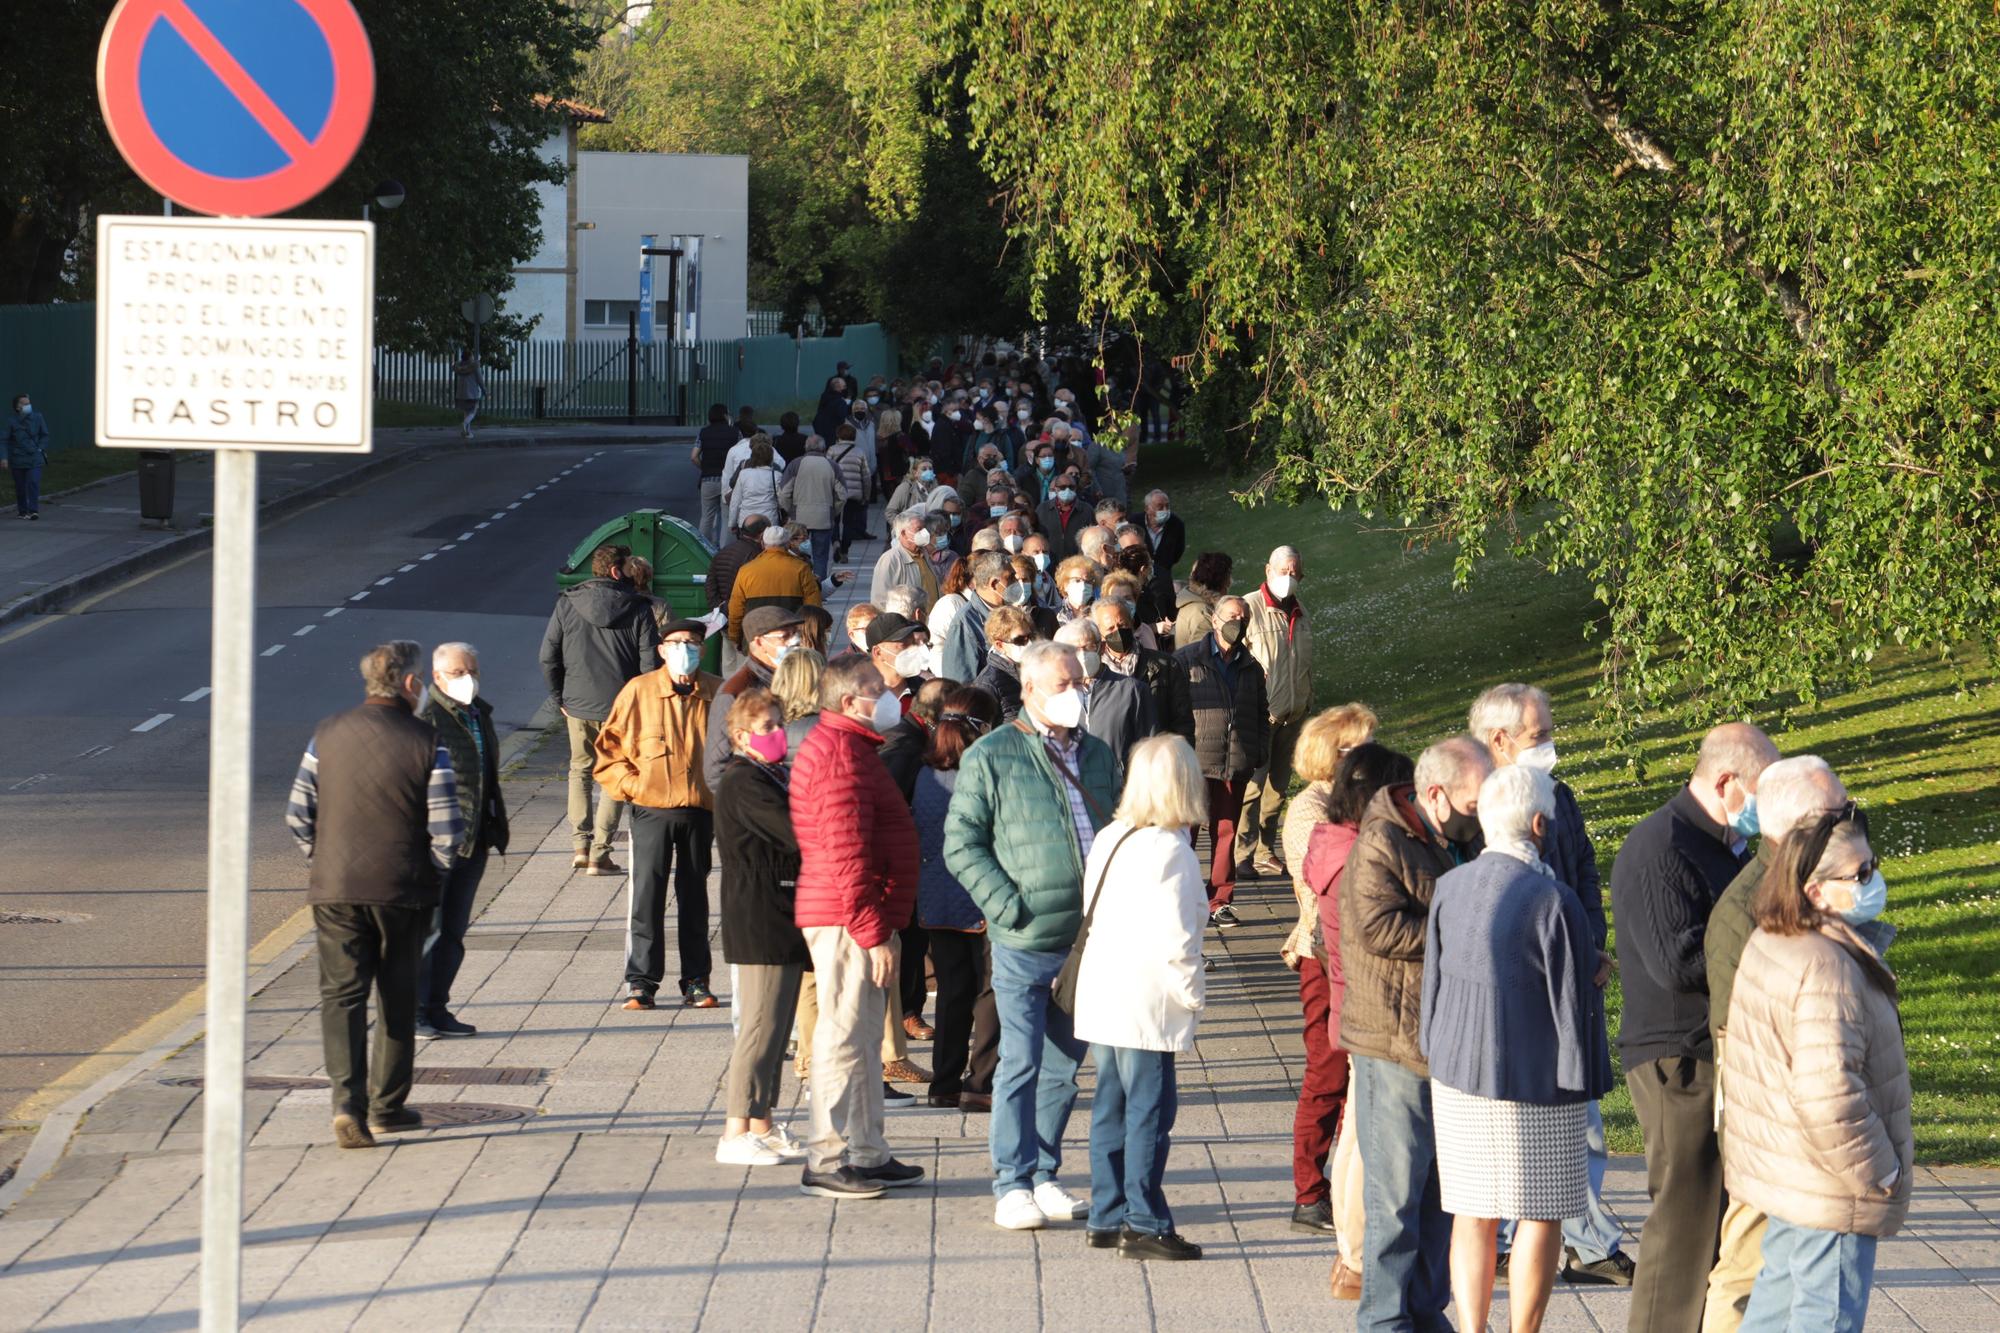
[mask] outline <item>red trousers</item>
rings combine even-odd
[[[1247,779],[1229,781],[1207,778],[1206,785],[1209,803],[1209,828],[1212,846],[1210,911],[1231,903],[1235,884],[1236,835],[1244,801]]]
[[[1294,1120],[1294,1164],[1295,1202],[1300,1205],[1314,1204],[1330,1198],[1326,1169],[1347,1095],[1350,1057],[1332,1041],[1329,1018],[1334,1000],[1325,967],[1311,956],[1302,959],[1298,971],[1301,1003],[1303,1008],[1306,1063]]]

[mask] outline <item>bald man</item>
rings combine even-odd
[[[1694,1275],[1706,1273],[1715,1261],[1725,1197],[1719,1147],[1713,1124],[1714,1050],[1710,1032],[1707,961],[1704,948],[1708,918],[1725,889],[1750,860],[1749,843],[1759,832],[1757,790],[1761,775],[1780,755],[1767,735],[1751,724],[1733,722],[1707,733],[1688,784],[1632,830],[1613,865],[1611,889],[1624,998],[1619,1046],[1644,1142],[1652,1209],[1643,1228],[1629,1323],[1630,1333],[1699,1333],[1706,1288]]]

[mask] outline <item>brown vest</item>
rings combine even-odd
[[[430,907],[440,899],[440,874],[431,858],[428,810],[428,783],[438,745],[434,728],[397,701],[373,700],[324,720],[314,732],[318,795],[315,843],[309,878],[308,902]]]

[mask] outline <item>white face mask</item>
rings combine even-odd
[[[1551,773],[1557,762],[1557,752],[1553,741],[1547,741],[1520,751],[1515,756],[1515,761],[1519,766]]]
[[[1293,576],[1281,574],[1274,574],[1267,577],[1267,586],[1272,596],[1281,601],[1289,597],[1293,591],[1295,586]]]
[[[913,678],[922,674],[928,662],[928,649],[921,645],[913,645],[900,650],[894,660],[894,668],[898,675],[907,678]]]
[[[1081,724],[1084,715],[1085,697],[1080,690],[1071,687],[1043,701],[1042,710],[1043,719],[1051,727],[1074,728]]]
[[[1094,590],[1088,581],[1081,579],[1072,579],[1065,585],[1066,596],[1072,606],[1080,608],[1088,604],[1094,596]]]
[[[1079,650],[1079,656],[1082,667],[1086,676],[1095,677],[1103,661],[1101,653],[1089,650]]]
[[[1046,571],[1049,567],[1050,555],[1046,552],[1036,552],[1031,557],[1039,570]]]
[[[925,426],[931,426],[934,422],[933,414],[928,411],[921,413],[920,422]]]
[[[918,548],[923,548],[929,546],[931,542],[931,535],[928,529],[924,528],[915,532],[909,539],[912,545]]]
[[[478,695],[479,681],[476,675],[465,674],[446,678],[442,688],[446,696],[462,706],[470,707]]]
[[[1002,543],[1005,550],[1011,554],[1020,552],[1024,543],[1024,538],[1018,534],[1007,534],[1002,537]]]
[[[884,734],[899,723],[902,717],[901,702],[896,694],[887,690],[875,701],[870,725],[875,732]]]
[[[1022,409],[1017,412],[1017,418],[1022,421],[1025,422],[1031,419],[1033,413],[1028,409]]]

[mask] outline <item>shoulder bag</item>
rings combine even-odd
[[[1078,979],[1094,916],[1111,865],[1122,846],[1138,829],[1129,827],[1119,839],[1106,859],[1096,889],[1090,900],[1077,937],[1060,971],[1051,985],[1051,1003],[1060,1011],[1073,1017]]]

